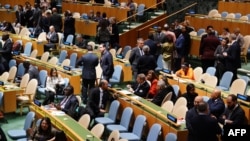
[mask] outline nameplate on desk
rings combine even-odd
[[[116,58],[122,59],[124,57],[121,55],[116,55]]]
[[[36,99],[34,99],[34,104],[40,107],[41,106],[41,102]]]
[[[165,69],[162,70],[164,73],[171,74],[171,70]]]
[[[69,66],[63,66],[63,69],[69,71],[71,71],[71,67]]]
[[[243,101],[250,102],[250,96],[247,95],[237,94],[237,98]]]
[[[177,123],[177,118],[174,116],[168,113],[167,115],[167,119],[171,121],[172,122]]]

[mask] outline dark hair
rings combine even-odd
[[[69,85],[65,87],[68,88],[69,88],[69,91],[72,95],[74,92],[74,87],[73,86],[69,84]]]
[[[226,41],[226,46],[229,42],[229,38],[228,37],[224,37],[226,38],[222,38]]]
[[[24,61],[23,64],[24,68],[27,69],[29,68],[30,64],[30,62],[28,61]]]
[[[8,33],[4,33],[2,36],[2,40],[5,41],[8,39],[9,39],[9,34]]]
[[[226,28],[222,28],[227,32],[229,32],[229,29],[225,27]]]
[[[230,96],[233,102],[237,102],[237,96],[233,94],[229,94],[231,95],[228,95],[229,98]]]
[[[204,112],[208,109],[208,104],[205,102],[200,102],[197,107],[197,109],[198,111],[203,113]]]
[[[38,128],[38,130],[41,134],[42,133],[50,134],[52,127],[51,121],[50,118],[46,117],[43,117]],[[46,122],[48,125],[48,129],[45,131],[43,130],[41,126],[43,121],[47,121]]]
[[[105,80],[104,78],[103,80],[101,80],[98,86],[101,87],[104,85],[106,81]]]
[[[208,30],[209,28],[213,28],[213,26],[209,25],[209,27],[208,25],[206,29]]]
[[[154,70],[150,70],[149,69],[148,74],[152,74],[152,80],[157,79],[158,81],[158,76],[156,74]]]
[[[93,47],[91,45],[87,45],[86,47],[88,51],[93,51]]]
[[[189,92],[190,90],[195,88],[194,84],[190,83],[186,86],[186,91]]]
[[[58,73],[56,68],[51,68],[50,72],[50,76],[52,76],[54,70],[55,72],[56,70],[56,77],[58,77]]]
[[[167,85],[169,85],[168,78],[165,74],[164,76],[163,74],[162,79],[165,83]]]

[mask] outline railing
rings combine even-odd
[[[156,25],[161,22],[173,16],[186,10],[198,4],[197,2],[194,3],[186,7],[171,14],[159,20],[157,20],[157,21],[147,25],[148,26],[144,26],[144,27],[137,30],[139,36],[140,34],[140,32],[153,26],[154,25]]]

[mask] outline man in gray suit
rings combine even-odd
[[[56,48],[56,43],[58,43],[59,39],[58,35],[55,30],[54,26],[50,26],[49,29],[50,30],[47,35],[46,37],[49,43],[44,45],[44,51],[49,51],[51,48],[54,49]]]
[[[88,96],[88,91],[93,88],[94,88],[95,84],[96,76],[96,70],[95,68],[98,64],[98,58],[93,52],[93,47],[91,45],[87,45],[88,53],[84,55],[77,61],[77,65],[81,65],[83,66],[82,71],[82,99],[84,104],[88,103],[87,102]]]
[[[137,77],[138,70],[137,67],[138,61],[141,56],[145,54],[144,53],[142,49],[142,48],[144,45],[144,40],[142,38],[138,38],[137,41],[137,47],[134,47],[131,51],[130,58],[129,56],[129,61],[132,67],[133,79],[135,80]]]

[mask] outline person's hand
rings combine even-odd
[[[130,89],[131,87],[130,83],[129,85],[128,83],[127,88]]]
[[[223,56],[228,56],[227,52],[223,52]]]
[[[177,73],[176,76],[181,77],[181,74],[179,73]]]
[[[100,108],[100,112],[105,113],[106,111],[107,110],[101,109]]]
[[[57,110],[61,110],[61,108],[59,104],[55,105],[54,105]]]

